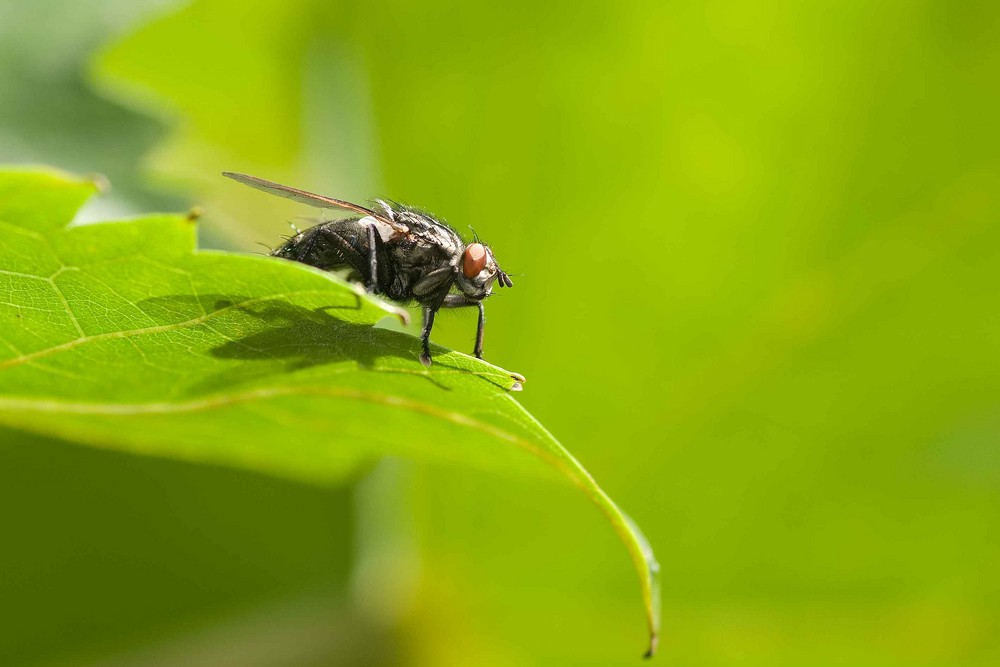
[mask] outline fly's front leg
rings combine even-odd
[[[482,351],[483,345],[485,322],[485,314],[483,301],[470,299],[460,294],[454,294],[446,296],[441,306],[448,308],[455,308],[476,306],[478,309],[478,322],[474,353],[477,358],[483,359]]]
[[[485,323],[485,312],[483,303],[480,300],[477,304],[478,308],[478,320],[476,340],[474,351],[476,358],[483,359],[483,343]]]

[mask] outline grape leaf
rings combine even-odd
[[[552,474],[577,486],[601,509],[626,546],[638,571],[654,651],[659,622],[657,564],[642,534],[567,451],[510,396],[524,378],[466,355],[438,348],[430,370],[418,363],[419,340],[405,333],[374,327],[382,318],[405,313],[324,272],[274,258],[195,249],[196,225],[191,216],[157,215],[134,220],[81,225],[68,224],[81,205],[98,189],[96,183],[46,171],[0,171],[0,298],[0,424],[94,446],[193,461],[232,465],[313,481],[335,480],[366,460],[386,454],[447,461],[516,474]]]

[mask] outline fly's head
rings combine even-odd
[[[495,281],[501,287],[512,287],[512,282],[507,274],[500,269],[490,248],[486,245],[477,241],[466,246],[462,255],[462,266],[456,280],[456,284],[464,295],[470,299],[481,300],[489,296]]]

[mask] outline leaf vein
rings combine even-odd
[[[73,349],[85,344],[107,340],[154,334],[183,329],[201,324],[216,316],[225,312],[256,303],[285,298],[291,296],[312,293],[326,293],[327,290],[320,290],[302,290],[259,297],[232,304],[195,318],[186,321],[156,326],[130,330],[108,332],[89,336],[83,334],[79,337],[61,344],[38,350],[15,358],[0,362],[0,370],[26,363],[39,358]]]

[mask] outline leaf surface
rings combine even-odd
[[[438,348],[433,367],[426,370],[418,361],[419,341],[410,335],[373,326],[399,310],[326,273],[284,260],[195,249],[196,223],[189,216],[167,215],[88,225],[69,224],[77,210],[98,189],[94,183],[47,172],[0,172],[0,230],[4,239],[0,269],[0,424],[85,444],[192,461],[227,464],[316,482],[337,479],[372,457],[388,454],[452,462],[515,474],[553,474],[578,486],[604,513],[625,544],[638,570],[654,649],[658,625],[657,564],[643,536],[579,464],[510,394],[520,376],[460,353]]]

